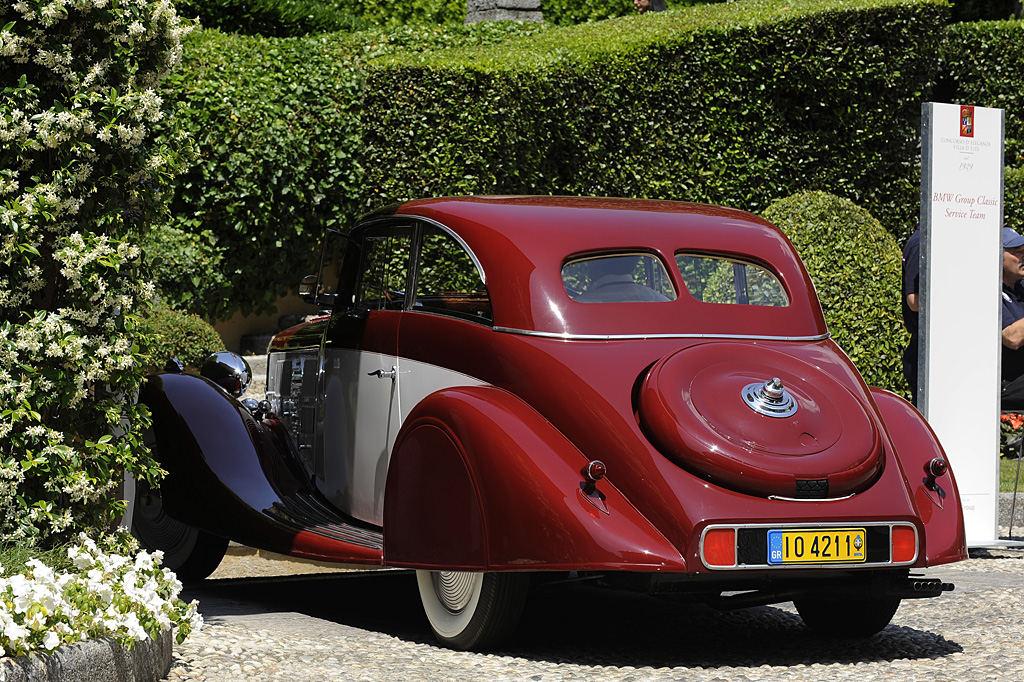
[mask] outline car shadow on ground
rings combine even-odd
[[[515,638],[490,653],[537,661],[588,666],[675,667],[705,668],[847,664],[904,659],[936,659],[963,651],[959,645],[936,633],[892,624],[876,635],[862,639],[827,639],[810,633],[791,607],[757,607],[723,613],[699,604],[679,604],[645,595],[578,586],[539,590],[532,595]],[[187,587],[182,598],[199,600],[205,620],[216,624],[221,617],[292,612],[425,645],[436,645],[424,615],[411,571],[385,571],[285,577],[210,580]]]

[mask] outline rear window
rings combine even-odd
[[[562,267],[562,281],[566,291],[573,300],[585,303],[628,302],[653,302],[674,300],[678,295],[665,267],[660,259],[649,253],[616,252],[590,255],[569,260]]]
[[[713,303],[784,307],[789,305],[789,299],[779,279],[772,273],[760,265],[716,256],[701,254],[678,253],[675,258],[677,267],[690,294],[699,301]]]

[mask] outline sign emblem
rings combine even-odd
[[[960,136],[972,138],[974,137],[974,129],[975,107],[964,105],[960,107]]]

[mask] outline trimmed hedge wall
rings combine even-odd
[[[901,248],[894,238],[866,211],[848,200],[821,192],[799,193],[774,203],[763,212],[763,217],[782,229],[797,249],[814,283],[832,337],[857,366],[867,383],[907,395],[909,391],[902,373],[902,353],[910,337],[902,323],[901,302]]]
[[[410,23],[441,24],[464,21],[466,13],[466,0],[405,0],[401,3],[364,0],[177,0],[176,4],[179,14],[186,16],[199,16],[203,27],[244,34],[278,37],[296,37],[318,32],[363,30],[373,25],[402,25]]]
[[[321,232],[326,225],[346,226],[361,212],[398,200],[427,195],[525,192],[641,196],[723,203],[758,212],[780,197],[815,189],[843,196],[866,208],[900,239],[909,235],[918,216],[920,103],[931,98],[943,62],[949,65],[940,97],[989,106],[1008,106],[1008,163],[1020,165],[1022,124],[1017,105],[1023,98],[1021,21],[956,25],[944,60],[947,6],[939,0],[877,0],[852,8],[842,2],[802,0],[798,2],[739,2],[614,19],[565,28],[507,22],[393,28],[286,39],[238,36],[207,29],[193,37],[164,97],[180,106],[175,119],[193,133],[201,160],[172,193],[172,222],[156,233],[149,252],[167,300],[208,317],[225,317],[235,310],[266,311],[313,266]],[[1024,215],[1024,196],[1007,171],[1007,224]],[[196,253],[204,259],[205,273],[192,262]]]
[[[364,209],[358,200],[364,181],[363,164],[378,162],[364,153],[362,128],[365,61],[393,51],[416,52],[455,45],[495,43],[543,29],[540,25],[503,22],[466,26],[406,28],[282,39],[227,34],[214,30],[199,31],[187,41],[183,63],[165,83],[161,95],[176,108],[173,119],[194,138],[200,159],[169,193],[170,222],[154,230],[144,247],[162,293],[169,302],[212,319],[225,319],[238,309],[244,313],[269,311],[282,293],[293,293],[298,280],[314,267],[324,227],[346,225]]]
[[[364,123],[367,164],[363,198],[364,207],[416,196],[451,193],[558,193],[639,196],[721,203],[759,212],[774,200],[797,191],[819,189],[850,198],[871,211],[894,233],[910,229],[917,217],[919,173],[911,161],[917,154],[921,101],[928,96],[939,69],[943,28],[949,16],[949,6],[938,0],[865,1],[854,8],[840,1],[766,1],[714,5],[618,19],[535,33],[514,48],[472,48],[416,54],[396,54],[372,63],[367,80]]]
[[[598,21],[616,17],[633,15],[637,13],[632,0],[541,0],[541,8],[544,22],[557,25],[569,25],[592,21]],[[666,6],[670,9],[723,2],[727,0],[666,0]]]
[[[1024,166],[1014,169],[1006,169],[1004,177],[1004,225],[1011,227],[1024,235]]]
[[[183,105],[175,115],[180,125],[191,133],[200,152],[200,162],[179,180],[170,202],[172,221],[168,227],[200,236],[195,248],[214,247],[222,255],[218,268],[208,273],[207,285],[216,293],[207,300],[187,300],[186,294],[195,291],[185,273],[164,275],[159,283],[169,299],[207,317],[227,317],[236,307],[244,312],[269,308],[288,284],[310,267],[325,225],[333,224],[352,214],[343,207],[361,183],[357,155],[360,136],[358,103],[363,83],[356,59],[363,47],[328,37],[274,40],[205,30],[187,44],[185,64],[166,83]]]
[[[982,106],[1004,108],[1006,144],[1004,159],[1007,165],[1015,167],[1024,166],[1024,21],[997,21],[954,24],[949,28],[945,57],[946,69],[954,85],[955,102]]]
[[[204,27],[245,34],[281,37],[296,37],[315,32],[362,29],[372,24],[394,26],[416,23],[437,24],[462,23],[466,16],[467,0],[408,0],[398,3],[362,0],[179,0],[176,5],[181,15],[199,17]],[[540,0],[545,23],[556,25],[567,25],[636,14],[632,0]],[[669,0],[668,7],[682,7],[703,4],[706,0]],[[978,2],[1006,3],[1013,0],[972,0]]]

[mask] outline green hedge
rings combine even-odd
[[[541,0],[541,7],[544,22],[557,25],[569,25],[592,21],[598,21],[623,16],[636,15],[636,9],[632,0]],[[667,0],[666,5],[669,9],[721,2],[726,0]]]
[[[821,192],[800,193],[773,203],[762,216],[782,229],[793,243],[804,262],[814,284],[832,337],[857,366],[867,383],[908,395],[907,386],[902,373],[901,357],[909,336],[902,324],[901,307],[901,249],[895,240],[870,213],[847,200]]]
[[[189,371],[197,372],[205,358],[212,353],[223,349],[224,345],[218,333],[206,322],[196,315],[175,310],[169,307],[164,302],[153,306],[148,315],[148,321],[152,328],[152,340],[147,355],[147,361],[151,371],[161,370],[170,359],[178,359]]]
[[[740,2],[622,18],[536,33],[514,45],[395,55],[372,63],[366,84],[364,206],[429,194],[530,192],[638,196],[728,204],[758,212],[777,199],[797,191],[819,189],[850,198],[874,213],[893,233],[910,229],[918,213],[919,175],[912,161],[918,153],[921,99],[926,99],[938,72],[942,31],[950,13],[947,4],[932,0],[849,3],[803,0],[796,2]]]
[[[204,27],[245,34],[278,37],[296,37],[318,32],[363,30],[371,25],[389,25],[394,26],[416,23],[441,24],[464,21],[466,13],[466,0],[405,0],[399,3],[364,0],[178,0],[176,4],[181,15],[199,17]]]
[[[1007,168],[1004,177],[1004,225],[1015,228],[1018,232],[1024,233],[1024,167],[1018,168]]]
[[[346,225],[362,212],[393,201],[427,195],[518,192],[639,196],[723,203],[758,212],[777,199],[805,190],[824,190],[864,206],[898,237],[908,236],[918,216],[920,103],[932,97],[941,64],[947,64],[944,89],[971,103],[1007,106],[1008,163],[1024,168],[1019,160],[1022,34],[1019,21],[953,26],[949,43],[943,41],[950,8],[939,0],[873,0],[852,8],[841,0],[792,2],[743,1],[563,27],[509,22],[392,28],[284,39],[202,32],[188,42],[184,62],[164,96],[181,107],[175,119],[193,133],[202,161],[176,187],[171,208],[174,219],[154,239],[189,250],[189,257],[177,257],[165,247],[153,261],[167,299],[208,317],[267,310],[313,266],[320,235],[326,225]],[[1022,196],[1008,186],[1006,214],[1020,215]],[[191,262],[196,253],[212,265],[205,274]]]
[[[359,185],[359,104],[363,79],[357,63],[362,47],[331,36],[300,39],[271,39],[203,31],[188,41],[184,65],[169,79],[167,96],[180,101],[175,120],[192,134],[201,158],[178,183],[170,201],[172,222],[161,230],[192,234],[191,247],[207,254],[213,249],[220,253],[219,263],[205,275],[204,289],[195,286],[190,260],[161,253],[154,272],[167,298],[207,317],[228,317],[236,308],[246,312],[267,309],[312,263],[324,227],[344,220],[352,213],[345,206]]]
[[[1007,166],[1024,167],[1024,21],[995,21],[955,24],[949,28],[944,57],[947,72],[954,85],[954,102],[1005,109],[1006,159]]]
[[[503,22],[467,26],[404,28],[284,39],[226,34],[216,30],[200,31],[187,41],[183,64],[167,81],[161,95],[176,109],[173,120],[193,136],[200,159],[178,182],[168,198],[172,220],[154,232],[146,247],[154,277],[167,301],[209,318],[225,318],[238,309],[245,313],[269,311],[280,294],[292,292],[301,277],[313,268],[324,227],[345,225],[363,209],[359,202],[365,162],[376,163],[363,153],[364,61],[395,51],[415,52],[457,45],[501,43],[511,35],[528,35],[544,27]]]
[[[363,0],[178,0],[176,5],[180,13],[186,16],[198,16],[204,27],[245,34],[281,37],[294,37],[316,32],[363,29],[372,24],[383,26],[400,26],[415,23],[438,25],[463,22],[466,16],[467,0],[407,0],[401,4]],[[636,14],[632,0],[541,0],[541,8],[546,24],[567,25]],[[667,5],[671,8],[703,4],[704,0],[669,0]],[[984,3],[1005,3],[1013,0],[972,0]]]

